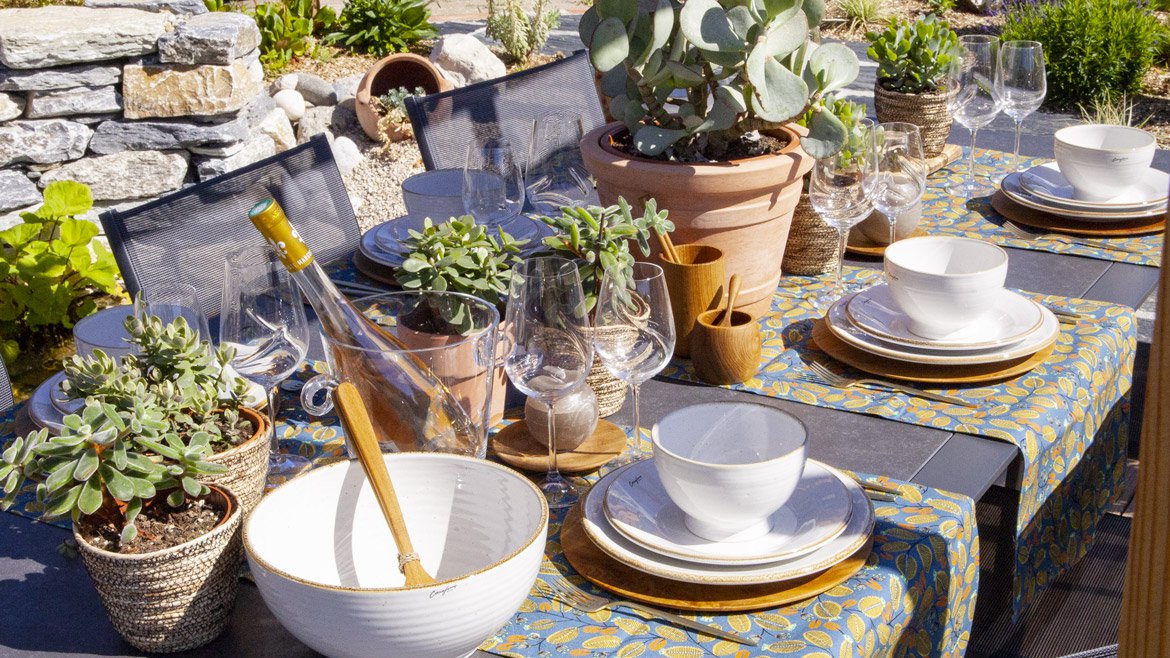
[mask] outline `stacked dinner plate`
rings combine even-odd
[[[851,558],[863,562],[873,530],[874,511],[865,491],[852,479],[826,465],[808,459],[795,493],[771,518],[770,530],[761,537],[739,541],[711,541],[693,534],[684,523],[684,513],[669,499],[652,460],[644,460],[613,471],[596,484],[583,502],[582,525],[589,540],[607,556],[625,566],[661,580],[688,583],[683,590],[691,600],[705,600],[709,609],[737,609],[713,605],[721,600],[736,600],[736,586],[770,584],[772,596],[781,596],[822,573]],[[596,582],[588,565],[573,563],[583,575]],[[782,600],[797,600],[820,593],[815,590]],[[766,595],[753,606],[768,603]],[[850,572],[824,589],[841,582]],[[674,607],[688,608],[681,602]]]
[[[992,364],[1026,358],[1051,346],[1059,334],[1059,322],[1053,313],[1040,304],[1007,289],[1000,289],[994,293],[999,297],[992,310],[973,323],[943,338],[924,338],[911,332],[909,318],[896,304],[888,287],[882,284],[845,297],[834,304],[825,317],[825,323],[835,336],[848,345],[873,355],[901,362],[939,366]]]
[[[1147,169],[1135,185],[1117,197],[1104,201],[1088,201],[1077,199],[1072,185],[1061,173],[1056,162],[1052,162],[1008,175],[1001,183],[1001,189],[1008,198],[1023,206],[1063,218],[1083,222],[1103,223],[1124,222],[1159,217],[1167,211],[1167,190],[1170,185],[1170,175],[1152,168]]]
[[[361,253],[373,262],[386,267],[395,268],[402,264],[408,254],[404,246],[411,231],[420,231],[426,219],[407,215],[391,220],[372,228],[364,233],[359,248]],[[520,214],[504,222],[500,227],[517,240],[529,240],[522,250],[522,254],[529,254],[541,248],[542,238],[552,234],[552,230],[542,223]]]

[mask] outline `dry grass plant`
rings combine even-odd
[[[838,0],[837,5],[846,22],[846,30],[853,35],[863,35],[868,31],[885,23],[890,19],[890,14],[883,4],[883,0]]]
[[[1152,117],[1147,116],[1134,124],[1134,116],[1135,104],[1131,102],[1128,97],[1124,95],[1113,100],[1103,96],[1093,100],[1088,107],[1078,105],[1083,123],[1088,123],[1137,127],[1140,128],[1146,125]]]

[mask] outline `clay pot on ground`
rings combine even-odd
[[[700,163],[673,163],[628,156],[613,145],[615,135],[627,128],[614,122],[587,133],[580,144],[587,170],[595,177],[602,204],[615,204],[619,195],[636,207],[651,197],[667,210],[676,228],[671,237],[676,244],[700,243],[714,246],[726,254],[725,275],[739,274],[744,282],[737,309],[759,317],[767,312],[781,275],[781,265],[793,212],[802,192],[801,181],[814,162],[800,147],[798,134],[787,126],[769,134],[788,141],[781,153],[724,162]]]
[[[448,90],[453,87],[442,75],[438,68],[425,58],[414,54],[399,53],[390,55],[376,62],[365,75],[359,84],[355,101],[355,108],[360,123],[364,131],[372,140],[379,141],[383,140],[378,128],[380,116],[371,105],[371,101],[398,87],[404,87],[411,91],[420,86],[428,95]]]
[[[240,409],[240,415],[250,421],[254,429],[253,437],[236,447],[210,456],[206,461],[226,465],[229,470],[224,473],[200,477],[200,481],[206,484],[229,488],[236,496],[246,518],[263,497],[267,479],[271,436],[273,429],[265,415],[253,409],[247,407]]]

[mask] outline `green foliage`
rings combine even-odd
[[[209,12],[217,12],[234,11],[234,8],[230,6],[230,0],[203,0],[205,5]]]
[[[545,0],[536,0],[531,14],[526,12],[521,0],[501,0],[488,0],[488,16],[485,35],[500,42],[508,53],[518,61],[526,61],[543,48],[551,32],[560,25],[560,12],[554,8],[545,10]]]
[[[1109,101],[1140,91],[1143,77],[1154,61],[1160,28],[1158,19],[1147,5],[1129,0],[1066,0],[1060,3],[1014,4],[1007,8],[1002,40],[1034,40],[1043,44],[1046,60],[1048,99],[1058,106],[1086,105],[1101,97]]]
[[[508,292],[512,267],[521,261],[520,249],[528,240],[516,240],[500,227],[494,236],[488,227],[476,224],[474,218],[469,215],[437,224],[426,218],[422,231],[411,230],[404,244],[409,254],[401,266],[395,269],[395,278],[405,290],[448,291],[474,295],[498,307],[502,306]],[[473,326],[471,315],[459,304],[437,308],[443,319],[465,334],[478,328]]]
[[[689,0],[679,6],[670,0],[660,0],[652,11],[636,0],[611,0],[597,3],[581,16],[580,37],[590,48],[591,62],[602,75],[602,91],[611,98],[610,113],[629,128],[635,148],[651,158],[665,153],[683,160],[724,159],[728,145],[749,131],[777,127],[820,105],[824,95],[849,84],[858,76],[858,58],[843,44],[816,45],[809,39],[810,29],[818,25],[824,12],[824,0],[763,0],[745,3],[741,0]],[[818,111],[814,119],[815,129],[825,137],[821,144],[841,145],[845,129],[828,113]],[[822,157],[832,153],[811,153]]]
[[[383,116],[398,124],[408,123],[409,119],[405,105],[406,98],[413,96],[421,96],[426,95],[426,91],[420,86],[411,91],[404,87],[398,87],[390,90],[378,98]]]
[[[854,32],[862,32],[877,24],[888,20],[889,15],[882,5],[882,0],[839,0],[838,6],[844,14],[850,30]]]
[[[101,294],[112,294],[118,291],[116,262],[108,248],[92,239],[99,234],[95,223],[75,218],[92,208],[92,196],[87,185],[71,181],[57,181],[46,186],[43,205],[34,212],[25,212],[21,216],[25,222],[0,232],[0,345],[6,361],[11,362],[19,352],[19,346],[40,332],[68,329],[77,321],[96,310],[96,298]]]
[[[940,15],[944,14],[949,11],[955,9],[957,3],[956,0],[927,0],[927,3],[932,13]]]
[[[342,45],[355,52],[365,53],[381,57],[396,52],[405,52],[420,41],[438,36],[438,31],[429,21],[430,15],[429,0],[347,0],[338,22],[338,29],[328,36],[328,41],[336,45]]]
[[[74,357],[64,363],[67,376],[63,389],[72,396],[85,396],[85,405],[80,414],[65,416],[60,436],[50,438],[44,429],[14,440],[0,456],[0,484],[3,488],[0,509],[9,507],[26,481],[38,479],[37,496],[45,505],[46,517],[70,516],[74,520],[98,515],[120,525],[120,546],[129,545],[137,536],[136,517],[162,493],[168,506],[181,507],[191,498],[206,495],[209,489],[196,478],[226,471],[226,466],[205,461],[220,443],[241,432],[250,437],[252,427],[238,416],[245,384],[223,369],[235,354],[229,346],[214,350],[181,318],[166,326],[157,318],[128,318],[127,327],[138,353],[125,356],[119,365],[99,350],[91,357]],[[223,389],[231,388],[225,399]]]
[[[268,73],[274,73],[282,70],[295,58],[317,56],[319,49],[318,37],[324,35],[337,24],[337,15],[331,7],[320,7],[319,0],[280,0],[276,2],[258,4],[250,14],[256,22],[261,32],[260,56],[261,62]]]
[[[866,108],[864,104],[851,101],[843,97],[834,96],[827,97],[824,104],[824,110],[833,114],[844,126],[847,136],[841,148],[841,153],[847,158],[851,158],[853,152],[860,152],[867,147],[867,136],[861,129],[861,120],[866,118]],[[808,128],[814,113],[810,111],[799,119],[797,123]],[[810,135],[802,139],[802,144],[815,138],[810,132]]]
[[[958,63],[962,53],[957,34],[932,13],[912,23],[907,20],[900,20],[892,23],[882,32],[872,32],[867,35],[870,45],[867,56],[879,64],[878,79],[887,90],[910,94],[938,91],[944,83],[947,72]]]
[[[1103,97],[1093,100],[1088,107],[1083,106],[1079,107],[1082,119],[1086,123],[1142,127],[1150,120],[1149,116],[1136,123],[1134,119],[1134,104],[1129,101],[1127,97],[1122,96],[1118,98],[1110,99]]]
[[[649,239],[651,232],[668,233],[674,230],[674,224],[667,219],[667,210],[658,211],[654,198],[646,201],[642,216],[635,219],[632,215],[631,206],[620,196],[618,205],[605,208],[592,206],[586,208],[566,206],[559,217],[540,216],[536,218],[557,231],[556,235],[544,238],[544,244],[556,254],[578,262],[582,285],[585,293],[587,310],[591,312],[595,307],[605,271],[612,271],[619,288],[624,287],[627,279],[631,275],[634,258],[629,249],[629,241],[635,239],[643,256],[650,255]]]

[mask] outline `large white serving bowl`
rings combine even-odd
[[[1054,134],[1054,153],[1060,172],[1073,186],[1077,197],[1089,201],[1104,201],[1121,195],[1140,181],[1150,166],[1156,149],[1156,139],[1151,133],[1134,127],[1097,124],[1085,124],[1061,129]]]
[[[993,307],[1006,280],[1008,255],[1002,248],[985,241],[967,238],[940,236],[925,236],[897,241],[885,249],[884,266],[890,292],[898,306],[908,317],[909,331],[925,338],[944,338],[970,325]]]
[[[492,462],[456,455],[432,453],[387,454],[385,458],[413,544],[424,568],[440,582],[434,585],[406,587],[398,568],[396,547],[359,463],[347,461],[319,468],[286,483],[264,497],[245,524],[244,541],[251,572],[267,606],[287,630],[314,650],[332,657],[398,656],[447,658],[468,655],[512,617],[532,589],[545,549],[549,511],[543,495],[525,476]]]
[[[769,517],[789,500],[799,483],[807,457],[807,431],[802,422],[790,413],[757,403],[721,402],[693,405],[668,413],[652,428],[653,462],[667,495],[686,514],[684,522],[689,530],[697,536],[713,541],[743,541],[759,537],[770,531]]]

